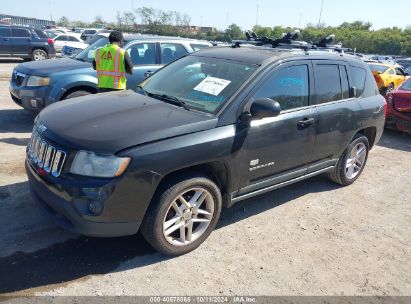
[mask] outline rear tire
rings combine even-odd
[[[75,91],[71,93],[64,97],[64,100],[78,97],[85,96],[92,94],[93,93],[91,93],[87,91],[81,90],[77,90],[79,91]]]
[[[35,49],[32,53],[32,60],[35,61],[45,60],[48,59],[48,55],[47,52],[41,49]]]
[[[361,174],[366,164],[368,156],[369,148],[369,143],[367,137],[361,134],[357,134],[342,154],[333,170],[330,172],[328,174],[329,179],[338,184],[345,186],[352,184]]]
[[[170,180],[159,189],[153,199],[147,211],[141,227],[141,231],[146,240],[157,250],[166,255],[175,256],[187,253],[193,250],[205,241],[216,225],[220,215],[222,203],[221,194],[219,189],[216,184],[207,177],[200,174],[186,174],[186,175]]]

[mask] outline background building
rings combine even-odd
[[[55,21],[45,20],[33,18],[24,17],[20,16],[16,16],[0,14],[0,24],[10,24],[22,26],[31,26],[37,28],[51,28],[56,27]]]

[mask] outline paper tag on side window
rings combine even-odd
[[[231,82],[231,81],[223,79],[208,76],[194,88],[194,90],[210,94],[216,96],[218,96]]]

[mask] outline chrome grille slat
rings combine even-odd
[[[42,138],[36,130],[34,130],[30,141],[28,145],[28,157],[31,162],[35,164],[40,168],[44,169],[44,171],[51,174],[55,177],[60,176],[62,170],[66,159],[66,153],[62,150],[60,150],[52,145],[47,140]]]

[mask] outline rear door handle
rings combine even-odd
[[[298,121],[297,126],[301,128],[305,128],[310,126],[310,125],[314,124],[315,120],[314,118],[306,118],[300,121]]]

